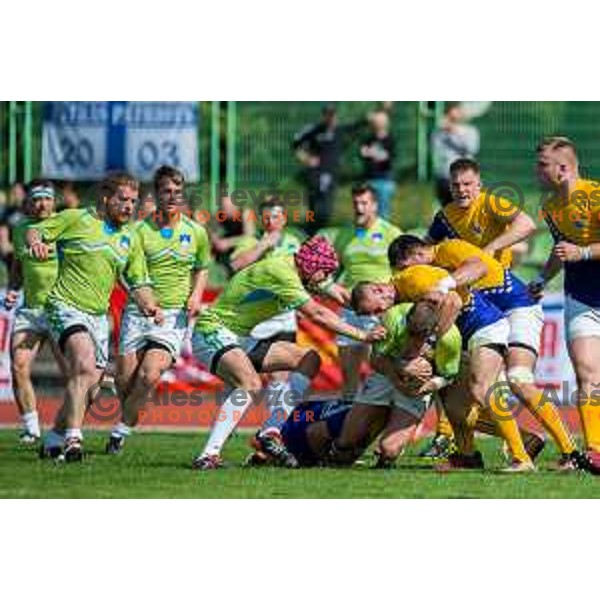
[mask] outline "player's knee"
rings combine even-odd
[[[97,371],[94,357],[75,356],[71,366],[71,370],[73,377],[83,380],[92,380],[96,379]]]
[[[484,403],[489,390],[487,382],[481,379],[474,378],[469,381],[469,390],[473,398],[478,402],[482,404]]]
[[[261,390],[262,386],[262,382],[260,376],[256,374],[247,374],[239,378],[237,388],[244,389],[250,391],[256,391]]]
[[[512,391],[517,394],[523,393],[527,393],[530,387],[535,385],[535,374],[531,368],[524,366],[515,366],[508,369],[507,374],[507,379]]]
[[[314,350],[308,350],[302,359],[300,367],[298,370],[308,377],[313,378],[319,372],[321,363],[321,359],[318,353]]]
[[[151,389],[155,387],[159,384],[161,376],[161,370],[155,367],[143,367],[140,371],[140,376],[142,384],[146,389]]]

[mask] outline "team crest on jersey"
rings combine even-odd
[[[130,247],[130,239],[128,236],[124,235],[120,238],[119,243],[119,247],[120,245],[121,249],[127,251]]]
[[[371,236],[372,241],[378,242],[383,240],[383,234],[380,232],[374,232],[376,233],[372,233]]]
[[[476,234],[480,234],[482,233],[482,229],[480,225],[477,223],[473,223],[471,227],[472,231],[476,233]]]
[[[179,238],[180,244],[183,246],[189,246],[191,243],[191,235],[188,233],[182,233]]]

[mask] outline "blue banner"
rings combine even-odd
[[[197,181],[199,176],[198,145],[199,123],[199,107],[197,102],[149,102],[116,101],[112,102],[45,102],[42,154],[42,168],[44,176],[57,179],[82,180],[94,180],[102,178],[107,171],[125,169],[144,181],[151,180],[153,172],[162,165],[170,165],[182,169],[188,181]]]

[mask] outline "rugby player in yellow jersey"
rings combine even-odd
[[[154,214],[132,226],[132,233],[136,236],[145,260],[155,296],[163,311],[164,322],[158,324],[147,318],[130,296],[122,321],[117,365],[116,382],[122,404],[122,420],[113,427],[105,449],[108,454],[117,454],[123,449],[125,441],[138,421],[140,408],[158,386],[161,377],[179,357],[188,329],[189,320],[194,319],[201,309],[203,293],[207,282],[210,246],[206,230],[185,215],[187,204],[183,194],[185,180],[182,172],[170,166],[162,166],[156,171],[153,182],[156,199],[156,210]]]
[[[494,256],[506,268],[511,268],[513,260],[513,254],[524,255],[528,249],[526,240],[536,229],[535,222],[508,199],[494,195],[482,189],[479,164],[472,159],[464,158],[455,161],[450,167],[450,190],[453,200],[437,212],[426,236],[427,241],[435,243],[454,238],[464,239]],[[436,458],[445,454],[451,445],[452,429],[440,405],[436,404],[438,419],[436,433],[429,447],[421,455]],[[539,330],[544,323],[539,318],[537,323]],[[565,452],[569,449],[565,446],[560,449]]]
[[[492,303],[481,291],[469,292],[468,287],[491,289],[495,290],[507,281],[504,270],[494,259],[466,242],[455,240],[432,246],[414,236],[401,236],[390,245],[389,257],[391,266],[396,269],[393,279],[400,300],[413,301],[421,299],[424,294],[433,292],[446,293],[456,290],[460,293],[464,306],[457,320],[457,324],[469,355],[468,379],[466,383],[471,399],[477,406],[489,408],[489,412],[502,436],[509,446],[513,459],[512,471],[524,471],[534,469],[533,464],[526,451],[515,420],[502,408],[504,400],[500,391],[494,388],[504,368],[504,358],[507,348],[510,328],[497,299]],[[514,308],[532,301],[522,283],[520,289],[513,280],[509,279],[512,288],[514,282],[515,292],[509,296]],[[473,455],[472,442],[461,434],[462,442],[457,441],[462,454]]]
[[[30,255],[25,243],[25,233],[29,226],[54,214],[56,205],[56,193],[53,183],[47,180],[38,179],[28,183],[24,206],[25,218],[18,223],[12,234],[15,251],[15,256],[9,276],[8,291],[4,300],[4,307],[9,310],[16,306],[22,287],[24,295],[24,304],[18,308],[11,336],[11,371],[14,397],[20,414],[23,427],[20,436],[20,443],[33,444],[40,438],[40,429],[36,397],[31,378],[31,367],[44,341],[50,341],[52,351],[63,375],[66,374],[66,365],[57,345],[53,342],[43,308],[48,294],[54,283],[58,274],[58,259],[55,248],[47,261],[39,261]]]
[[[506,359],[507,377],[516,396],[523,402],[554,440],[562,455],[559,464],[560,469],[573,469],[577,467],[579,456],[572,438],[564,424],[555,405],[544,399],[544,395],[535,385],[535,370],[544,320],[542,307],[534,298],[529,299],[521,282],[513,276],[503,275],[506,281],[500,286],[500,266],[509,269],[512,260],[511,249],[514,244],[523,241],[536,230],[532,219],[506,199],[482,192],[479,164],[471,159],[460,159],[452,164],[450,169],[451,187],[454,200],[438,213],[429,231],[428,239],[438,242],[456,238],[465,240],[482,251],[452,243],[447,245],[446,252],[447,256],[431,263],[451,268],[467,258],[476,254],[486,260],[485,254],[493,256],[501,264],[494,266],[489,260],[489,271],[498,273],[496,281],[478,282],[473,285],[477,289],[483,289],[492,304],[498,299],[503,300],[498,305],[505,313],[510,325],[508,352]]]
[[[578,407],[582,425],[586,453],[581,462],[581,467],[596,475],[600,474],[600,404],[597,390],[600,379],[600,185],[596,182],[580,178],[576,148],[571,140],[561,137],[543,139],[537,150],[537,170],[539,181],[548,195],[541,209],[541,214],[546,221],[555,242],[553,251],[538,277],[530,286],[534,293],[540,294],[544,286],[563,269],[565,273],[564,285],[565,301],[565,335],[569,353],[576,376],[578,389]]]

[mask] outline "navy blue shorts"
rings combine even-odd
[[[345,419],[352,407],[352,403],[339,401],[325,401],[307,402],[296,408],[290,415],[284,424],[281,433],[284,442],[287,448],[303,466],[311,466],[319,463],[322,457],[318,456],[310,449],[306,436],[306,431],[311,424],[322,422],[326,423],[330,437],[334,440],[340,435]]]

